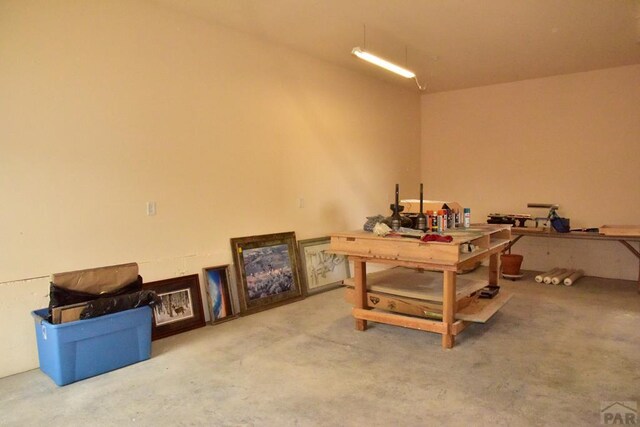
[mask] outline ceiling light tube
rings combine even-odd
[[[412,72],[392,63],[367,52],[363,51],[360,47],[353,47],[352,54],[359,58],[378,66],[401,76],[407,78],[414,78],[417,76]]]

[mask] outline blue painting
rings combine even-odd
[[[222,267],[220,268],[212,268],[204,269],[207,285],[207,297],[209,305],[210,314],[212,322],[222,319],[232,314],[230,299],[228,288],[226,267]]]

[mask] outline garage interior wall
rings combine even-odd
[[[638,224],[640,209],[640,64],[582,73],[426,95],[421,99],[422,131],[422,178],[431,198],[443,200],[452,199],[472,208],[472,222],[485,222],[489,213],[529,213],[535,216],[546,216],[548,209],[527,209],[527,203],[551,203],[560,205],[559,215],[570,218],[572,228],[599,227],[603,225]],[[560,240],[525,237],[513,247],[513,253],[524,254],[523,269],[544,270],[556,267],[584,269],[587,275],[634,280],[638,280],[638,261],[630,251],[618,242]]]
[[[34,368],[38,366],[31,310],[48,305],[48,277],[51,273],[137,261],[145,282],[200,272],[205,267],[231,263],[229,238],[295,230],[298,239],[316,238],[337,230],[361,228],[367,215],[386,212],[397,181],[402,188],[417,187],[411,197],[417,197],[420,165],[420,95],[228,29],[144,1],[74,2],[34,2],[17,0],[0,2],[0,252],[0,377]],[[147,202],[155,202],[157,214],[147,216]]]

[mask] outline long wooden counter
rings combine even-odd
[[[457,271],[470,268],[486,258],[490,260],[488,284],[498,284],[499,255],[511,242],[510,225],[475,225],[468,229],[454,229],[444,233],[453,237],[451,243],[423,242],[417,239],[402,237],[379,237],[364,231],[331,234],[330,252],[347,255],[354,264],[353,292],[351,298],[354,306],[352,310],[357,330],[365,331],[368,321],[379,322],[442,334],[442,348],[452,348],[455,342],[455,336],[468,325],[469,320],[484,321],[508,300],[508,295],[501,293],[499,298],[478,302],[477,291],[487,283],[469,285],[463,293],[457,293]],[[425,280],[419,273],[425,270],[437,271],[442,280],[429,279],[430,287],[427,292],[431,294],[437,293],[438,298],[410,295],[411,288],[427,287]],[[373,286],[368,288],[366,263],[381,263],[407,268],[403,269],[393,269],[381,275],[371,277]],[[469,245],[476,250],[468,252]],[[399,290],[398,282],[402,282]]]

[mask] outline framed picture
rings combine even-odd
[[[212,324],[221,322],[225,320],[229,320],[235,317],[232,302],[230,291],[229,269],[229,265],[220,265],[222,266],[208,267],[203,269],[203,273],[205,278],[208,309]]]
[[[330,241],[329,236],[299,241],[299,250],[301,261],[301,271],[304,278],[306,295],[310,295],[336,288],[341,285],[343,280],[350,277],[349,263],[347,257],[343,255],[332,254],[328,252]]]
[[[238,297],[240,305],[240,315],[249,314],[301,299],[303,295],[298,269],[299,263],[295,236],[294,232],[279,233],[231,239],[231,247],[237,274]]]
[[[194,274],[143,284],[143,288],[155,291],[161,299],[161,304],[154,306],[153,310],[152,341],[172,335],[205,326],[205,320],[198,275]]]
[[[82,312],[88,305],[89,301],[63,306],[53,307],[51,310],[51,324],[58,324],[70,322],[79,320]]]

